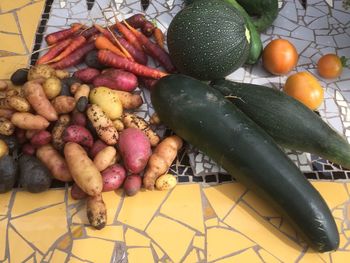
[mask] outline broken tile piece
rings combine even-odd
[[[31,255],[34,251],[24,239],[19,235],[17,233],[12,227],[8,227],[8,235],[9,249],[11,262],[22,262]],[[19,252],[18,248],[20,248],[20,253],[17,252]]]
[[[273,208],[271,206],[267,201],[258,196],[253,192],[252,191],[248,191],[244,196],[242,199],[247,202],[249,206],[253,208],[258,213],[262,216],[267,217],[277,217],[281,215]]]
[[[7,215],[9,203],[11,197],[13,192],[11,191],[9,192],[0,194],[0,215]],[[0,60],[1,62],[1,57]],[[3,68],[5,67],[0,67]],[[1,68],[0,70],[1,72]],[[1,80],[1,76],[0,78]]]
[[[308,249],[300,259],[301,260],[297,262],[303,263],[307,263],[309,262],[316,263],[320,263],[325,262],[320,258],[319,253],[318,253],[311,249]]]
[[[116,192],[115,191],[105,192],[101,195],[103,195],[103,199],[105,203],[107,210],[107,225],[109,225],[113,224],[114,221],[116,216],[116,212],[119,206],[122,196],[122,191],[120,190]]]
[[[26,263],[35,263],[34,254],[33,256],[29,258],[29,259],[24,262]]]
[[[43,255],[39,252],[37,250],[35,253],[36,262],[42,262]]]
[[[68,263],[84,263],[87,261],[83,261],[79,259],[78,258],[71,255],[68,261]]]
[[[168,193],[167,191],[141,191],[140,193],[134,196],[130,197],[126,196],[123,201],[122,207],[119,213],[118,217],[118,221],[136,228],[142,230],[144,230],[163,201]],[[147,200],[147,202],[144,201]]]
[[[219,221],[218,222],[218,218],[212,218],[207,220],[206,219],[205,224],[207,228],[213,226],[217,226]]]
[[[238,183],[231,183],[205,188],[203,190],[209,202],[215,211],[218,217],[221,219],[225,216],[246,190],[244,186]]]
[[[70,247],[72,243],[72,239],[69,233],[67,233],[60,241],[57,245],[57,248],[61,250],[65,250],[69,247]]]
[[[6,51],[18,54],[26,54],[26,50],[24,46],[20,35],[17,35],[5,33],[0,32],[0,39],[6,39],[6,41],[1,41],[0,44],[0,50],[2,51]]]
[[[252,209],[242,202],[233,209],[224,221],[227,224],[233,228],[244,234],[256,243],[281,260],[285,261],[294,262],[298,258],[302,251],[302,247],[298,244],[294,242],[287,237],[263,218],[260,216]]]
[[[347,191],[346,191],[344,183],[340,183],[334,182],[330,183],[328,182],[324,182],[318,181],[320,182],[313,181],[312,184],[320,193],[325,200],[327,204],[331,210],[334,208],[347,201],[349,197]]]
[[[54,263],[57,262],[65,262],[66,259],[68,255],[64,252],[57,249],[56,248],[53,252],[53,254],[50,260],[50,262]]]
[[[258,252],[260,256],[263,260],[264,262],[275,263],[279,263],[282,262],[275,257],[265,250],[263,249],[259,249]]]
[[[11,220],[11,223],[15,228],[24,238],[30,242],[39,249],[42,253],[46,253],[46,252],[52,245],[55,241],[65,234],[68,230],[66,214],[66,209],[65,204],[59,204],[21,217]]]
[[[183,262],[184,263],[195,263],[199,261],[196,249],[192,249],[190,253],[188,254]]]
[[[124,241],[123,232],[123,226],[119,225],[117,226],[106,226],[102,229],[101,230],[97,230],[89,226],[87,227],[85,227],[85,229],[87,236],[101,238],[113,241]]]
[[[338,251],[330,253],[331,259],[332,261],[330,262],[340,263],[344,262],[344,263],[349,261],[350,253],[350,251]]]
[[[29,56],[9,56],[5,57],[0,57],[0,65],[6,65],[6,67],[0,67],[0,79],[10,79],[11,75],[19,68],[23,68],[27,67],[28,57]],[[0,200],[0,210],[1,208],[1,198]]]
[[[207,229],[207,234],[206,238],[207,242],[207,260],[212,261],[220,258],[230,254],[250,247],[256,244],[241,234],[235,231],[218,227],[214,227]],[[225,242],[222,241],[225,240]]]
[[[49,262],[51,258],[53,251],[52,250],[50,251],[45,255],[44,260],[44,261]]]
[[[89,223],[87,216],[86,209],[86,202],[83,202],[77,209],[77,210],[72,216],[72,223],[79,224],[84,224],[88,225]],[[108,221],[108,218],[107,219]]]
[[[0,5],[0,9],[3,13],[8,12],[15,9],[19,8],[30,3],[32,1],[28,0],[15,0],[17,1],[9,0],[1,0]]]
[[[282,218],[280,217],[277,217],[269,219],[269,222],[278,228],[280,227],[282,222]]]
[[[0,221],[0,261],[4,260],[5,259],[6,249],[7,232],[8,220],[6,219]]]
[[[81,238],[84,234],[83,229],[84,231],[83,226],[79,225],[71,225],[70,227],[70,231],[72,235],[73,239]]]
[[[283,218],[282,223],[279,229],[281,229],[279,230],[286,234],[292,238],[296,240],[297,238],[295,229],[293,228],[289,222],[285,219],[284,220]]]
[[[216,263],[225,263],[240,262],[259,263],[263,263],[263,262],[259,256],[257,254],[252,248],[250,248],[236,255],[229,257],[216,261]]]
[[[158,257],[158,259],[162,258],[164,256],[164,252],[160,249],[158,245],[153,242],[152,241],[151,245],[155,251]]]
[[[147,263],[154,263],[154,260],[152,252],[150,248],[129,248],[127,251],[128,259],[128,263],[140,263],[138,262]]]
[[[149,226],[147,227],[146,232],[163,250],[173,261],[177,262],[181,261],[191,242],[195,234],[195,232],[187,227],[177,222],[162,216],[156,216],[151,222]],[[181,237],[181,242],[179,242],[179,237]]]
[[[129,227],[126,231],[125,236],[125,240],[126,246],[144,246],[149,247],[150,245],[150,240],[149,238],[134,230],[130,228]]]
[[[0,31],[19,34],[19,32],[15,18],[13,14],[14,13],[6,13],[0,15]],[[0,5],[1,7],[1,3]]]
[[[75,256],[81,259],[86,260],[93,262],[110,262],[112,254],[113,254],[114,247],[114,243],[112,242],[96,238],[86,238],[84,239],[78,239],[73,241],[71,253]]]
[[[175,187],[167,199],[162,206],[160,210],[161,213],[177,220],[203,233],[204,233],[203,213],[200,186],[197,184],[191,184],[187,185],[183,185]],[[192,202],[188,202],[189,199]]]
[[[14,217],[36,210],[40,208],[46,207],[51,205],[60,203],[64,202],[65,190],[54,189],[54,190],[45,191],[39,194],[35,195],[26,191],[17,191],[15,194],[15,198],[13,206],[11,210],[11,216]]]
[[[193,240],[193,246],[197,248],[202,249],[204,250],[205,248],[205,240],[204,236],[200,236],[196,235]]]

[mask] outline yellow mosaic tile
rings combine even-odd
[[[199,250],[197,250],[198,256],[199,254],[199,259],[202,260],[206,259],[205,258],[205,256],[203,252],[204,251]]]
[[[204,192],[208,200],[215,211],[218,217],[221,219],[226,215],[235,203],[242,195],[246,190],[244,186],[238,183],[229,183],[231,184],[226,184],[210,187],[203,189]]]
[[[195,234],[195,232],[187,227],[178,223],[178,222],[169,219],[162,216],[158,216],[153,219],[148,227],[147,226],[146,232],[165,252],[173,261],[178,262],[183,258]],[[179,237],[181,237],[181,242],[179,242]]]
[[[326,182],[312,182],[312,184],[320,193],[325,200],[327,204],[330,208],[331,210],[336,207],[345,202],[349,199],[349,197],[344,184],[342,183],[335,183],[335,182],[331,184]]]
[[[76,212],[72,212],[72,223],[79,224],[84,224],[88,225],[89,223],[87,216],[86,209],[86,204],[85,199],[79,207],[78,207]]]
[[[51,263],[54,263],[65,262],[66,259],[68,255],[64,252],[57,249],[55,249],[52,256],[50,260]]]
[[[70,256],[70,259],[69,257],[68,263],[84,263],[87,261],[83,261],[77,258],[78,257]]]
[[[205,248],[205,240],[204,236],[195,236],[193,240],[193,246],[204,250]]]
[[[282,222],[282,218],[280,217],[278,218],[271,218],[269,221],[270,223],[278,228],[280,227]]]
[[[123,226],[119,225],[120,226],[107,226],[100,230],[97,230],[89,226],[85,228],[86,235],[90,237],[94,237],[101,238],[113,241],[124,241],[123,230]]]
[[[45,261],[49,262],[53,253],[53,251],[52,250],[48,252],[45,256],[43,261]]]
[[[209,219],[205,221],[205,225],[206,227],[217,226],[219,222],[218,219],[219,218],[212,218],[210,219]]]
[[[10,258],[12,263],[18,263],[22,262],[31,255],[34,251],[29,245],[22,237],[18,235],[12,227],[8,227],[8,234]],[[20,248],[20,253],[17,252],[19,252],[18,248]]]
[[[344,233],[347,238],[350,239],[350,229],[346,230],[344,230]]]
[[[77,225],[72,225],[71,224],[70,229],[72,236],[74,239],[82,237],[84,232],[83,226]]]
[[[0,15],[0,31],[14,33],[19,33],[19,32],[15,18],[13,14],[14,13],[6,13]]]
[[[214,227],[207,229],[207,234],[206,238],[207,244],[207,260],[212,261],[233,253],[250,247],[256,244],[241,234],[237,232],[230,230],[217,227]]]
[[[154,263],[154,260],[152,252],[150,248],[130,248],[127,250],[128,258],[128,263],[141,263],[139,262],[146,263]]]
[[[17,191],[15,197],[14,203],[11,212],[11,216],[14,217],[33,211],[40,208],[64,202],[64,196],[65,190],[51,190],[43,192],[39,195],[33,194],[26,191]]]
[[[281,260],[288,262],[294,262],[298,258],[301,253],[302,249],[300,245],[292,241],[261,217],[253,210],[245,204],[241,202],[233,209],[227,217],[224,222],[233,228],[244,234],[272,254]]]
[[[164,253],[158,245],[152,242],[151,245],[155,251],[158,257],[158,258],[162,258],[164,255]]]
[[[17,1],[9,0],[1,0],[0,4],[0,8],[2,12],[7,12],[21,7],[30,3],[32,1],[28,0],[15,0]]]
[[[9,79],[13,72],[14,72],[19,68],[23,68],[27,67],[28,57],[29,56],[9,56],[7,57],[0,57],[0,65],[6,65],[6,67],[0,67],[0,79]]]
[[[319,256],[319,253],[315,253],[315,251],[308,249],[298,262],[301,263],[310,263],[308,262],[317,263],[321,263],[325,261]]]
[[[263,199],[261,198],[251,191],[250,191],[244,195],[243,200],[245,201],[252,207],[262,216],[269,217],[275,217],[280,216],[280,213],[279,213],[267,202]]]
[[[45,1],[39,1],[25,7],[24,7],[17,11],[18,20],[21,27],[22,34],[28,50],[32,50],[32,48],[34,41],[39,19],[41,16],[45,3]]]
[[[297,238],[296,232],[295,230],[287,220],[283,219],[282,224],[279,229],[284,233],[293,238]]]
[[[35,253],[36,262],[41,262],[43,257],[41,253],[37,251]]]
[[[230,257],[220,260],[216,261],[216,263],[239,263],[243,262],[256,263],[264,263],[253,249],[247,249],[247,250],[234,256]]]
[[[12,192],[6,192],[8,193],[0,194],[0,215],[7,215],[9,203],[10,200],[12,195]],[[3,68],[5,67],[0,67]]]
[[[16,230],[20,232],[23,237],[30,242],[39,249],[42,253],[46,253],[46,252],[56,240],[65,234],[68,230],[66,215],[66,211],[65,204],[60,204],[21,217],[11,220],[11,224],[15,227]]]
[[[141,191],[140,193],[134,196],[130,197],[125,197],[123,203],[122,207],[120,211],[117,219],[118,221],[136,228],[142,230],[144,230],[151,220],[153,216],[165,198],[168,193],[167,191]],[[142,220],[139,219],[142,218]]]
[[[282,262],[275,257],[265,250],[263,249],[259,249],[258,253],[263,260],[264,262],[273,263],[279,263]]]
[[[188,185],[183,185],[179,187],[174,188],[170,195],[162,206],[160,211],[161,213],[177,220],[203,233],[204,233],[204,227],[202,207],[201,192],[199,184],[190,184]],[[192,202],[188,202],[189,199]]]
[[[93,262],[110,262],[112,254],[113,254],[114,247],[114,243],[112,242],[96,238],[84,238],[86,239],[82,239],[74,240],[72,246],[72,251],[71,249],[72,254],[79,258],[83,260],[87,260]]]
[[[67,249],[72,243],[72,239],[70,235],[70,234],[67,233],[60,241],[57,245],[57,248],[63,250]]]
[[[344,220],[344,209],[334,209],[336,210],[332,211],[332,215],[337,218]]]
[[[343,248],[347,245],[348,241],[349,241],[343,233],[340,233],[339,236],[339,248]]]
[[[5,39],[8,41],[1,41],[0,44],[0,50],[14,53],[19,55],[23,55],[26,54],[26,50],[24,46],[20,35],[17,35],[5,33],[0,32],[0,39]]]
[[[344,263],[349,262],[350,256],[350,252],[346,251],[336,251],[338,252],[330,253],[331,257],[332,263]]]
[[[5,255],[6,245],[7,236],[6,232],[8,224],[8,220],[6,219],[0,221],[0,261],[4,260],[5,259]]]
[[[216,214],[214,210],[211,205],[207,202],[206,201],[204,205],[204,209],[203,213],[204,217],[205,220],[213,217],[216,217]]]
[[[183,262],[184,263],[197,263],[199,259],[198,258],[197,252],[196,249],[192,249],[192,250],[187,256]]]
[[[35,263],[35,259],[34,258],[36,257],[33,256],[31,257],[27,260],[26,259],[25,263]]]
[[[142,234],[141,234],[130,228],[129,227],[126,231],[125,236],[125,242],[127,246],[142,246],[149,247],[151,242],[150,239]]]
[[[118,190],[116,193],[115,191],[105,192],[103,194],[103,199],[105,203],[107,210],[107,225],[113,224],[113,223],[115,219],[117,210],[119,206],[119,204],[121,200],[122,194],[122,190]]]

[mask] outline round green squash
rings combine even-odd
[[[233,72],[245,62],[248,56],[250,47],[249,41],[250,37],[249,30],[247,30],[244,19],[240,12],[221,0],[204,0],[202,1],[196,1],[179,12],[174,18],[170,24],[167,36],[167,40],[169,51],[172,61],[178,70],[182,73],[201,80],[209,80],[222,78]]]

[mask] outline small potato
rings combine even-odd
[[[35,115],[30,113],[23,113],[17,112],[12,115],[11,120],[11,121],[16,127],[27,130],[41,130],[46,129],[49,125],[50,123],[43,117],[39,115]]]
[[[139,190],[140,190],[142,182],[142,180],[140,176],[136,174],[132,174],[127,176],[124,182],[123,188],[125,191],[126,195],[131,196],[136,195]]]
[[[163,175],[162,175],[157,179],[155,184],[156,188],[156,189],[161,190],[167,190],[171,189],[176,186],[177,182],[176,177],[170,174],[165,174]]]
[[[7,81],[0,80],[0,91],[6,90],[8,86],[9,85],[5,82]]]
[[[6,143],[4,142],[6,141],[0,140],[0,159],[4,156],[8,154],[9,153],[9,149]]]
[[[59,96],[55,98],[51,101],[51,102],[53,106],[57,113],[58,114],[64,114],[72,112],[74,109],[76,104],[74,98],[69,96]]]
[[[138,108],[143,104],[143,100],[140,94],[133,94],[129,92],[123,91],[114,90],[114,92],[119,98],[121,102],[123,109],[130,110]]]
[[[70,73],[68,71],[64,70],[55,70],[55,76],[60,79],[62,79],[70,77]]]
[[[98,87],[91,90],[89,97],[90,102],[99,106],[111,120],[116,120],[114,119],[120,118],[123,112],[123,108],[121,102],[119,98],[114,92],[113,90],[105,87]]]
[[[76,200],[80,200],[84,199],[88,196],[75,182],[72,186],[71,191],[71,195],[72,199]]]
[[[36,132],[33,136],[30,141],[33,146],[35,147],[39,147],[47,144],[51,142],[52,138],[52,137],[51,133],[45,130],[41,130],[41,131]]]
[[[31,140],[36,133],[40,132],[40,130],[25,130],[25,137],[27,140]]]
[[[94,196],[88,196],[87,199],[87,217],[91,226],[98,230],[104,228],[107,222],[107,210],[101,194]]]
[[[29,69],[25,68],[21,68],[17,70],[12,74],[10,79],[13,84],[16,85],[23,85],[26,81],[27,83],[28,77],[28,73]]]
[[[22,129],[18,128],[16,128],[15,131],[15,135],[18,143],[20,144],[24,144],[27,140],[26,136],[24,135],[26,135],[26,131]]]
[[[28,74],[28,80],[32,80],[40,78],[44,78],[46,79],[52,77],[56,75],[54,69],[48,65],[47,65],[41,64],[43,65],[38,65],[30,68]]]
[[[75,102],[76,101],[78,101],[81,97],[85,97],[88,98],[90,93],[90,87],[88,85],[84,84],[83,84],[79,86],[76,91],[74,95]]]
[[[150,124],[155,125],[159,125],[161,122],[157,113],[156,112],[152,114],[150,118]]]
[[[22,148],[22,153],[28,155],[34,155],[36,152],[36,148],[32,145],[28,143],[27,143],[23,145]]]
[[[6,95],[7,99],[9,97],[15,96],[24,97],[24,92],[22,88],[23,87],[14,86],[9,87],[6,91]]]
[[[121,187],[126,177],[126,172],[123,166],[122,166],[118,164],[114,164],[106,169],[100,174],[102,174],[103,184],[103,192],[116,190],[117,189]]]
[[[8,136],[13,134],[15,130],[15,126],[7,119],[2,117],[0,119],[0,134]]]
[[[0,117],[5,117],[3,118],[11,119],[12,115],[13,115],[14,111],[10,109],[1,109],[0,107]]]
[[[85,127],[77,125],[69,125],[64,131],[62,135],[63,141],[68,142],[74,142],[81,145],[86,147],[91,148],[93,144],[93,138],[90,132]]]
[[[90,157],[93,159],[94,159],[99,152],[105,148],[109,146],[101,140],[99,139],[95,141],[89,152]]]
[[[43,89],[48,99],[52,99],[59,95],[61,92],[61,88],[62,88],[60,79],[59,79],[55,77],[51,77],[47,79],[46,80],[43,85]]]
[[[85,127],[87,124],[87,120],[86,115],[80,112],[76,111],[74,111],[72,115],[72,124],[81,126]]]
[[[125,129],[123,122],[119,119],[117,119],[113,121],[113,124],[114,126],[117,130],[119,132],[123,130],[124,130],[124,127]]]
[[[2,109],[13,110],[13,109],[9,104],[8,100],[5,96],[5,98],[1,98],[0,101],[0,109]]]
[[[8,98],[8,104],[14,109],[19,112],[26,112],[30,111],[31,108],[29,103],[25,98],[18,96],[12,96]]]
[[[93,160],[94,163],[97,168],[100,172],[104,170],[115,163],[117,159],[117,152],[115,148],[111,146],[108,146],[103,149],[104,150],[99,151]]]
[[[58,120],[55,124],[52,130],[52,144],[56,150],[60,151],[63,150],[63,149],[65,142],[63,139],[63,133],[65,129],[69,126],[70,120],[70,116],[68,115],[61,115]]]
[[[73,94],[75,94],[78,89],[80,86],[81,85],[83,84],[77,82],[75,83],[73,83],[70,87],[70,92]]]
[[[94,68],[90,68],[88,67],[79,70],[75,72],[74,72],[73,76],[77,78],[83,82],[84,83],[92,83],[93,79],[98,76],[100,75],[100,71]]]

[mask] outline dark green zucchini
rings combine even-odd
[[[231,103],[218,91],[199,81],[187,76],[179,75],[170,75],[159,80],[151,94],[151,98],[154,108],[162,121],[177,134],[209,156],[239,181],[263,197],[282,212],[310,244],[314,248],[319,251],[328,251],[336,249],[339,243],[339,236],[335,222],[327,205],[319,193],[310,183],[295,165],[266,132]]]
[[[252,84],[238,83],[226,80],[218,80],[211,83],[212,86],[226,96],[233,95],[241,99],[229,99],[233,103],[275,139],[278,144],[287,148],[312,153],[338,164],[346,168],[350,168],[350,146],[346,140],[337,132],[328,125],[315,113],[298,101],[282,92],[268,87]]]

